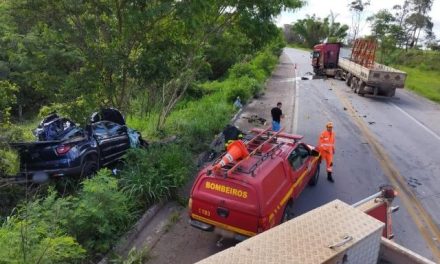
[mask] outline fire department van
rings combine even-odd
[[[241,240],[269,229],[293,217],[293,203],[307,185],[315,185],[319,179],[320,157],[313,147],[301,142],[302,136],[279,132],[275,133],[269,128],[265,130],[257,129],[252,130],[252,139],[234,142],[235,148],[228,147],[227,152],[211,164],[202,169],[199,173],[192,188],[189,201],[190,224],[194,227],[207,231],[214,231],[225,237]]]

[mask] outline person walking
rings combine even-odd
[[[280,130],[281,128],[281,119],[285,117],[284,116],[281,109],[282,105],[282,103],[280,102],[278,102],[276,107],[275,107],[271,109],[272,121],[272,130],[275,131],[275,132]]]
[[[332,176],[333,162],[333,156],[335,153],[335,132],[333,132],[333,123],[329,121],[326,125],[326,129],[321,133],[318,142],[318,150],[323,160],[325,160],[326,164],[327,176],[328,181],[333,182],[334,182],[334,180]]]

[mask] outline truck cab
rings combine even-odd
[[[320,75],[332,75],[332,70],[336,71],[338,67],[338,63],[341,44],[339,43],[323,43],[314,46],[312,54],[312,64],[315,74]]]
[[[257,134],[251,139],[245,142],[250,154],[240,161],[234,161],[226,165],[219,171],[212,171],[213,166],[209,165],[199,172],[190,194],[189,207],[190,225],[205,231],[214,231],[224,237],[233,238],[240,240],[253,236],[292,218],[292,209],[294,201],[308,184],[313,185],[317,183],[319,173],[320,157],[313,147],[300,141],[301,136],[266,130],[256,130],[252,131]],[[218,164],[218,160],[212,164]]]

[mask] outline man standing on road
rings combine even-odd
[[[281,118],[284,118],[284,116],[281,109],[282,103],[280,102],[278,102],[276,107],[272,108],[271,112],[272,118],[272,130],[275,131],[279,131],[281,128],[281,123],[280,125]]]
[[[325,160],[326,164],[327,176],[328,181],[333,182],[335,181],[332,177],[333,157],[333,156],[335,152],[335,133],[332,131],[333,127],[333,123],[329,121],[326,125],[326,130],[323,131],[320,135],[318,143],[318,147],[317,147],[323,160]]]

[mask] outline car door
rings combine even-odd
[[[302,144],[298,144],[290,154],[288,159],[292,170],[292,176],[294,187],[294,194],[293,194],[295,198],[300,194],[302,190],[306,185],[308,181],[310,172],[312,168],[311,169],[310,156],[311,158],[310,152],[306,146]]]
[[[100,152],[100,160],[101,166],[104,166],[107,162],[107,158],[109,155],[109,147],[111,143],[109,139],[109,134],[105,125],[104,122],[97,122],[92,124],[92,130],[93,136],[96,140],[97,141]]]
[[[108,137],[108,144],[106,147],[106,163],[112,162],[121,158],[125,153],[130,146],[130,143],[128,135],[127,128],[125,125],[120,125],[113,122],[105,121],[103,122],[107,129]]]

